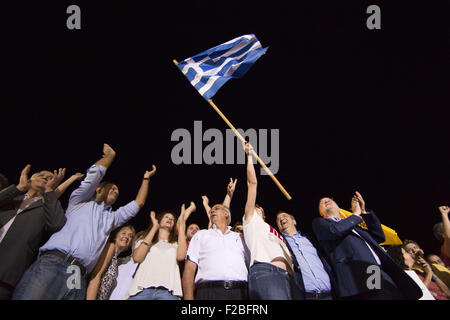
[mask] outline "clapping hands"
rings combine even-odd
[[[351,203],[352,212],[357,215],[359,216],[361,214],[365,214],[367,213],[365,207],[365,202],[363,198],[359,192],[357,190],[352,198]]]
[[[45,191],[48,192],[55,190],[61,182],[65,175],[66,170],[65,168],[61,169],[61,167],[58,171],[56,170],[53,171],[53,175],[51,179],[47,182]]]

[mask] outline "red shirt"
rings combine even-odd
[[[431,281],[427,288],[437,301],[438,300],[449,300],[449,298],[447,296],[441,289],[434,281]],[[414,270],[419,277],[422,281],[423,282],[425,278],[419,271],[415,270]]]
[[[441,256],[444,261],[448,267],[449,265],[450,267],[450,257],[446,256],[443,250],[443,247],[441,247]]]

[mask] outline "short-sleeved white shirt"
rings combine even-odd
[[[250,261],[250,267],[256,262],[262,262],[269,263],[274,259],[280,257],[285,259],[289,267],[292,263],[292,258],[285,242],[285,240],[274,228],[264,221],[260,215],[259,216],[255,209],[253,216],[247,221],[243,216],[243,226],[245,243],[250,251],[251,258]]]
[[[201,280],[210,281],[247,281],[248,273],[248,265],[249,253],[246,247],[242,236],[238,233],[232,231],[230,226],[224,234],[214,225],[211,229],[198,231],[191,240],[188,249],[186,258],[197,264],[198,270],[195,280],[196,283]]]

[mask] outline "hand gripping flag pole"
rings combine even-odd
[[[221,111],[214,103],[211,98],[225,82],[232,78],[239,78],[243,76],[257,59],[268,49],[262,48],[260,43],[254,35],[244,35],[191,57],[179,63],[173,59],[174,64],[180,69],[190,82],[212,107],[232,130],[241,141],[245,143],[245,140]],[[256,158],[258,162],[288,200],[293,199],[261,159],[255,151],[251,149],[251,154]]]

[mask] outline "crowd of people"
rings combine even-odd
[[[318,204],[318,216],[312,222],[313,236],[308,237],[298,229],[296,218],[288,212],[280,211],[275,216],[276,228],[267,223],[264,208],[257,204],[257,178],[251,153],[253,147],[247,142],[242,145],[246,155],[247,198],[241,221],[231,227],[231,204],[237,180],[230,179],[223,202],[210,206],[208,197],[202,196],[203,206],[209,221],[207,228],[202,229],[196,224],[187,224],[190,215],[197,209],[194,201],[187,207],[181,204],[179,213],[171,212],[150,213],[150,223],[147,229],[136,233],[135,228],[128,221],[136,215],[146,202],[150,180],[156,173],[156,167],[144,172],[135,199],[117,209],[112,208],[119,195],[119,189],[116,184],[102,180],[117,154],[107,143],[103,147],[103,156],[88,169],[86,174],[76,173],[63,182],[65,169],[37,172],[29,177],[31,166],[27,165],[22,171],[17,185],[9,185],[7,177],[0,175],[0,300],[7,300],[213,300],[407,300],[428,299],[448,300],[450,296],[450,235],[449,206],[438,207],[443,221],[433,226],[433,233],[442,244],[440,254],[425,254],[416,241],[406,240],[400,245],[382,247],[385,236],[379,220],[373,211],[367,209],[363,196],[357,191],[351,200],[352,215],[343,218],[338,204],[331,197],[323,197]],[[81,180],[80,184],[70,195],[68,205],[65,210],[58,199],[75,182]]]

